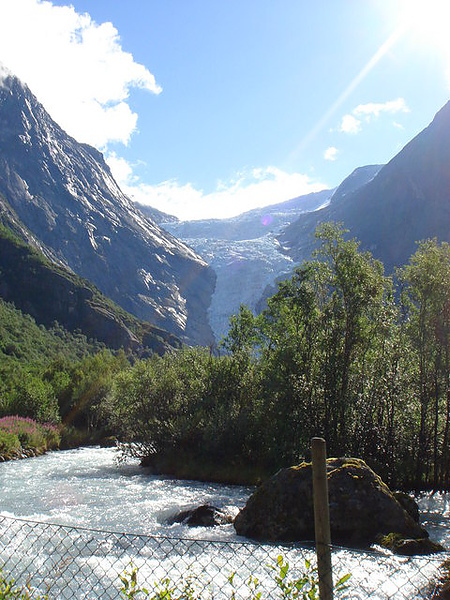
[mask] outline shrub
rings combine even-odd
[[[31,419],[17,416],[7,416],[0,419],[0,431],[16,438],[19,443],[19,449],[21,445],[25,449],[34,449],[44,451],[59,447],[60,439],[58,430],[53,424],[41,424]]]
[[[3,456],[10,457],[20,451],[21,445],[19,439],[16,434],[0,429],[0,455]]]
[[[50,421],[54,423],[59,422],[59,409],[57,400],[55,396],[54,391],[50,383],[42,380],[38,375],[32,373],[22,372],[20,380],[16,382],[10,394],[9,405],[10,413],[17,414],[25,417],[29,417],[43,423]]]

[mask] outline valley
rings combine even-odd
[[[54,332],[67,331],[69,343],[87,342],[82,356],[75,349],[59,359],[52,355],[36,358],[26,344],[7,341],[0,348],[2,376],[0,412],[40,421],[43,414],[62,429],[65,447],[116,436],[128,451],[160,471],[178,476],[244,483],[254,482],[307,453],[307,440],[319,431],[327,437],[332,453],[353,453],[371,460],[386,479],[400,486],[446,486],[450,476],[446,452],[450,416],[444,405],[448,383],[448,266],[450,190],[447,166],[450,162],[450,103],[443,107],[432,122],[387,164],[358,167],[339,186],[221,220],[184,221],[132,202],[119,188],[100,152],[71,138],[57,125],[29,89],[12,75],[6,76],[0,88],[0,296],[8,305],[3,313],[6,323],[31,318],[35,326]],[[402,422],[406,401],[414,403],[414,420]],[[409,439],[417,440],[414,461],[407,463]],[[13,447],[18,443],[14,433],[4,443]]]

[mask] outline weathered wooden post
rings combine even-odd
[[[329,508],[328,487],[326,467],[326,443],[324,439],[320,438],[313,438],[311,443],[312,457],[313,487],[315,532],[315,536],[320,596],[321,600],[333,600],[333,588],[331,554],[331,541]]]

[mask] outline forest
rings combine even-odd
[[[122,457],[135,456],[158,472],[199,479],[255,484],[280,468],[309,458],[310,439],[317,434],[326,438],[329,456],[355,456],[363,459],[392,486],[405,489],[450,489],[450,245],[432,240],[421,241],[410,261],[391,276],[385,275],[383,265],[365,252],[340,224],[324,223],[316,231],[318,247],[314,257],[297,268],[291,278],[282,282],[262,313],[255,315],[244,305],[230,320],[228,333],[217,349],[187,347],[140,360],[128,353],[111,351],[79,335],[69,334],[56,324],[48,331],[6,303],[0,303],[0,417],[15,415],[58,427],[63,447],[115,438]],[[0,455],[3,450],[0,419]]]

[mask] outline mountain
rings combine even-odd
[[[13,76],[6,76],[0,84],[0,193],[4,197],[0,203],[1,221],[13,221],[16,233],[20,231],[49,258],[95,284],[102,292],[130,313],[172,333],[189,343],[209,345],[214,338],[206,315],[215,285],[215,276],[208,264],[190,248],[143,215],[118,187],[100,152],[85,144],[81,144],[65,133],[51,118],[27,87]]]
[[[314,246],[313,233],[319,223],[327,221],[343,222],[351,236],[361,240],[361,248],[369,250],[384,263],[387,272],[392,272],[395,266],[404,265],[415,251],[417,241],[434,237],[441,241],[450,242],[450,101],[437,114],[430,125],[412,140],[365,185],[343,195],[334,195],[328,206],[313,214],[301,215],[298,220],[286,228],[278,238],[287,255],[296,262],[309,257]]]
[[[46,259],[44,255],[19,238],[7,227],[0,225],[0,297],[7,302],[14,303],[15,307],[34,318],[37,323],[49,328],[56,322],[69,332],[82,332],[86,337],[103,343],[108,347],[114,349],[124,348],[142,356],[152,352],[163,354],[167,349],[181,346],[180,341],[172,335],[132,316],[101,294],[95,286],[59,265]]]
[[[162,222],[162,226],[191,246],[206,259],[216,272],[217,280],[209,311],[209,319],[217,341],[227,333],[230,316],[237,313],[241,304],[245,304],[255,312],[259,311],[268,293],[273,294],[276,290],[276,282],[292,272],[297,263],[281,245],[279,239],[283,232],[287,228],[301,216],[312,215],[320,212],[335,199],[343,197],[369,182],[380,169],[380,164],[358,168],[346,178],[337,189],[323,191],[297,197],[284,202],[252,210],[232,218],[219,220],[215,219],[194,221]]]
[[[297,218],[300,214],[315,210],[328,204],[333,190],[323,190],[323,191],[297,197],[284,202],[250,210],[235,217],[223,219],[212,219],[189,221],[162,220],[161,224],[183,240],[192,240],[205,238],[210,239],[218,239],[230,241],[239,241],[256,239],[269,233],[277,232]]]
[[[318,209],[329,202],[332,191],[325,190],[320,192],[298,197],[285,202],[249,211],[233,218],[178,222],[174,221],[162,222],[162,226],[188,244],[204,257],[216,273],[217,280],[209,311],[209,319],[217,342],[227,333],[230,316],[238,311],[241,304],[245,304],[254,310],[264,290],[275,281],[278,276],[289,273],[294,267],[293,261],[281,251],[277,236],[283,228],[294,220],[303,212]]]
[[[134,201],[135,206],[148,218],[159,225],[165,223],[176,223],[180,221],[176,216],[168,214],[150,206]]]

